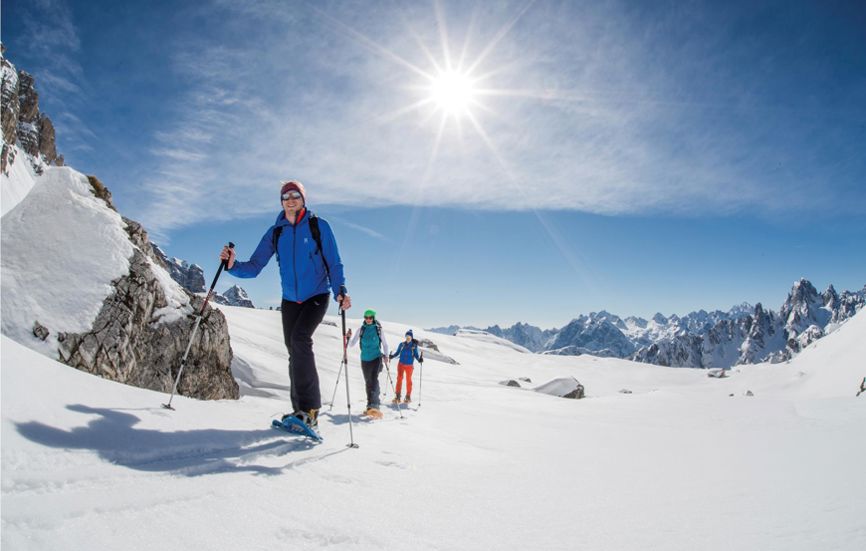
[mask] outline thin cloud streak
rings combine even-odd
[[[741,100],[749,91],[682,94],[676,73],[645,57],[645,39],[627,29],[612,33],[606,23],[624,17],[614,5],[593,6],[577,21],[561,17],[553,4],[521,2],[503,6],[479,5],[468,27],[447,6],[405,4],[399,11],[376,6],[356,12],[343,4],[285,10],[280,3],[261,2],[251,5],[216,4],[235,28],[256,28],[256,40],[222,45],[202,40],[187,45],[171,70],[190,85],[174,122],[154,135],[155,176],[144,183],[153,198],[138,216],[162,233],[206,219],[230,219],[273,211],[273,189],[282,178],[294,177],[306,182],[312,202],[355,206],[430,205],[492,210],[563,209],[605,214],[664,213],[691,214],[826,207],[837,201],[832,192],[818,198],[792,197],[782,207],[777,198],[788,189],[791,170],[769,173],[760,163],[771,151],[791,165],[801,162],[790,151],[773,152],[767,140],[738,125],[763,107]],[[420,90],[446,61],[436,55],[445,36],[449,49],[484,76],[474,117],[445,126]],[[187,200],[207,190],[215,211],[205,213]],[[532,198],[530,205],[512,200],[516,184]],[[772,121],[781,135],[789,123],[780,116]]]

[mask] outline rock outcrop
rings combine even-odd
[[[5,56],[5,45],[0,63],[2,74],[2,89],[0,93],[2,97],[2,129],[3,145],[0,154],[0,171],[7,173],[9,167],[15,160],[15,145],[19,146],[29,157],[37,172],[41,172],[45,165],[63,165],[63,157],[57,154],[54,125],[46,115],[39,110],[39,98],[33,76],[24,71],[17,71]]]
[[[78,369],[119,382],[163,392],[171,391],[183,354],[191,340],[195,314],[201,311],[203,299],[185,290],[171,278],[140,224],[120,216],[113,205],[110,191],[95,176],[87,177],[69,168],[50,165],[62,163],[55,150],[53,125],[39,110],[35,82],[27,72],[17,70],[3,57],[2,115],[4,184],[20,191],[14,210],[3,213],[3,332],[22,343]],[[178,389],[180,394],[202,399],[231,399],[239,397],[239,389],[230,370],[232,357],[226,320],[218,308],[206,307]],[[7,171],[12,162],[28,162],[35,170]]]
[[[201,310],[203,299],[176,286],[165,288],[172,283],[159,273],[162,268],[144,229],[137,222],[124,218],[127,232],[134,247],[129,274],[113,282],[115,292],[105,300],[91,331],[76,334],[64,333],[58,335],[60,360],[68,365],[118,382],[159,391],[170,392],[180,366],[180,361],[190,340],[194,322],[194,314]],[[187,366],[178,387],[179,394],[201,399],[236,399],[239,395],[239,388],[232,375],[230,367],[232,357],[226,320],[219,310],[209,307],[205,311],[187,361]],[[94,195],[99,196],[114,210],[107,188],[90,177]],[[178,317],[178,302],[188,301]]]

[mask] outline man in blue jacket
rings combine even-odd
[[[275,253],[278,260],[282,291],[281,313],[284,339],[289,355],[289,373],[291,385],[291,401],[293,412],[283,416],[293,415],[313,429],[317,430],[317,415],[321,405],[321,397],[315,361],[312,336],[328,309],[329,287],[343,311],[351,308],[351,299],[346,290],[343,266],[332,230],[327,222],[317,217],[306,209],[306,193],[303,185],[296,181],[282,182],[280,197],[283,210],[279,213],[274,224],[265,233],[248,262],[236,262],[234,249],[223,248],[219,259],[227,261],[227,272],[239,278],[255,278]]]

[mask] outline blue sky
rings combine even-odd
[[[42,106],[58,128],[58,148],[74,168],[99,176],[110,188],[122,213],[143,223],[168,253],[203,265],[210,280],[221,243],[232,239],[242,256],[249,254],[276,214],[278,180],[296,177],[307,184],[310,206],[333,224],[345,261],[350,290],[358,307],[376,307],[382,317],[423,325],[529,322],[546,327],[561,325],[581,313],[603,309],[623,315],[682,314],[698,308],[726,308],[743,301],[778,308],[794,280],[804,275],[820,287],[860,289],[866,281],[866,6],[857,2],[295,2],[69,2],[57,0],[2,1],[2,35],[10,60],[36,75]],[[444,116],[429,99],[428,78],[449,63],[473,78],[478,94],[468,116]],[[239,281],[258,305],[277,304],[280,288],[272,265],[256,280],[222,280],[220,288]]]

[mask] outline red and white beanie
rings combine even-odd
[[[298,181],[293,180],[283,181],[282,184],[280,193],[280,197],[282,200],[282,195],[288,191],[295,190],[301,193],[304,204],[306,206],[306,193],[303,184]]]

